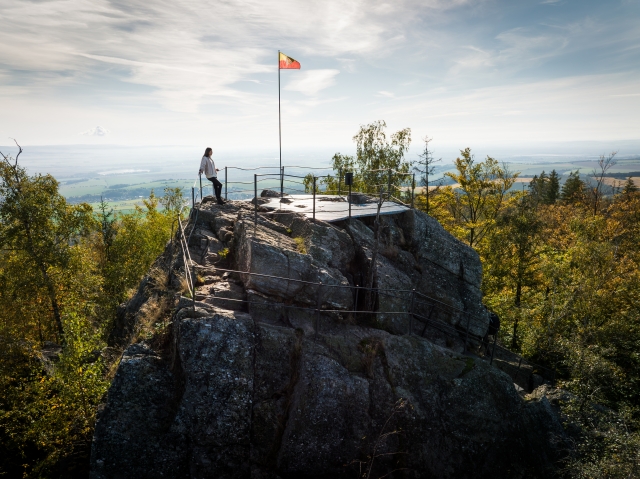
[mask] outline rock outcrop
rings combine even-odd
[[[378,261],[372,265],[374,238],[370,218],[333,225],[316,223],[293,213],[261,215],[255,228],[252,211],[239,201],[220,206],[205,204],[187,227],[193,274],[198,284],[195,301],[177,297],[165,342],[131,344],[125,351],[97,422],[92,453],[92,478],[317,478],[360,477],[359,470],[372,471],[369,477],[438,478],[552,478],[565,433],[544,395],[524,402],[509,376],[478,356],[462,354],[460,337],[446,344],[442,337],[422,337],[423,325],[411,319],[409,311],[425,314],[454,327],[473,317],[469,330],[472,336],[483,336],[487,321],[480,294],[481,266],[476,253],[445,232],[436,221],[417,211],[381,218]],[[122,329],[115,337],[126,339],[135,328],[136,312],[151,299],[147,288],[142,288],[123,310]],[[171,284],[178,285],[185,266],[176,247],[169,245],[163,259]],[[377,294],[374,312],[361,312],[365,292],[354,293],[371,276],[377,288],[397,291],[392,295]],[[416,300],[417,293],[433,298],[432,302]]]

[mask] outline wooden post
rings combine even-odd
[[[202,180],[201,175],[199,175],[200,187],[200,194],[201,202],[203,197],[202,192]]]
[[[339,175],[338,182],[339,180],[338,189],[338,195],[341,196],[341,182],[342,172],[342,168],[339,168]]]
[[[195,208],[195,187],[192,187],[192,208]]]
[[[227,192],[228,174],[228,168],[229,167],[225,166],[225,200],[229,199],[228,198],[227,196]]]
[[[389,169],[388,172],[388,184],[387,193],[388,197],[387,200],[390,201],[391,199],[391,185],[392,173],[392,169]]]

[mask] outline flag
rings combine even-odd
[[[288,56],[280,52],[279,55],[279,69],[300,69],[301,67],[299,62]]]

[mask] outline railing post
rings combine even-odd
[[[415,288],[413,288],[411,294],[411,300],[409,312],[409,335],[412,335],[413,327],[412,325],[413,321],[413,313],[415,298]]]
[[[192,187],[192,208],[195,208],[195,187]]]
[[[227,193],[228,175],[228,168],[229,167],[225,166],[225,200],[227,200]]]
[[[353,185],[349,184],[348,203],[348,212],[349,222],[351,219],[351,212],[352,190],[352,186]]]
[[[254,203],[255,201],[254,208],[254,230],[257,226],[258,208],[257,185],[257,174],[254,174]]]
[[[200,194],[201,202],[203,197],[202,192],[202,180],[201,175],[199,175],[200,189]]]
[[[281,167],[280,176],[280,181],[281,199],[283,198],[283,185],[284,171],[284,167],[285,166]]]
[[[317,177],[313,176],[313,221],[315,224],[316,216],[316,178]]]
[[[194,312],[196,308],[195,303],[195,284],[193,280],[194,276],[193,272],[190,267],[186,269],[190,277],[192,288],[192,308]]]
[[[338,187],[338,195],[341,196],[341,182],[342,172],[342,168],[339,168]]]
[[[319,332],[319,313],[321,306],[322,299],[321,294],[321,290],[322,284],[320,281],[318,284],[316,302],[316,308],[315,329],[315,333],[316,337],[318,336]]]
[[[391,183],[392,173],[392,169],[389,169],[388,172],[388,190],[387,188],[388,196],[388,201],[392,200],[391,199]]]
[[[412,181],[411,198],[411,207],[413,210],[414,206],[415,188],[415,172],[412,177]]]

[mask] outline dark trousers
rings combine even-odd
[[[209,180],[213,183],[214,192],[216,197],[219,202],[222,201],[221,196],[222,187],[222,183],[215,177],[207,178]]]

